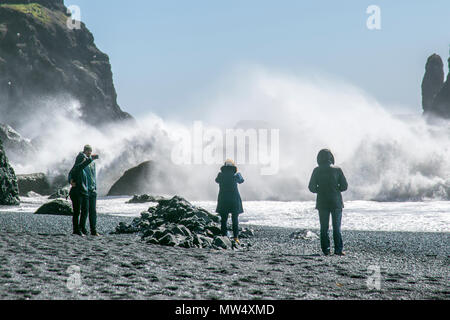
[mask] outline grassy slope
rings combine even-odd
[[[44,24],[49,24],[53,21],[60,23],[65,24],[67,20],[67,16],[65,16],[63,12],[55,12],[39,4],[35,3],[30,3],[28,4],[0,4],[0,8],[6,8],[14,10],[20,12],[24,14],[34,16],[32,17]]]

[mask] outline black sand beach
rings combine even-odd
[[[276,228],[253,226],[255,237],[243,240],[244,246],[241,250],[186,249],[147,244],[137,235],[110,235],[121,220],[129,224],[132,218],[98,215],[99,232],[103,234],[100,238],[89,236],[82,238],[71,235],[71,217],[49,216],[38,216],[27,213],[0,213],[0,299],[450,299],[449,273],[450,257],[448,233],[424,233],[343,231],[347,257],[320,255],[319,240],[291,239],[289,235],[299,229]],[[381,288],[369,290],[366,282],[370,266],[379,266],[381,273]],[[79,267],[81,283],[70,281]]]

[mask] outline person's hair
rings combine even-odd
[[[236,167],[235,162],[231,159],[226,159],[226,162],[225,160],[224,166],[232,166]]]
[[[92,147],[89,145],[85,145],[84,148],[83,152],[84,150],[84,152],[88,151],[92,151]]]
[[[222,172],[224,172],[228,170],[232,171],[232,172],[236,173],[238,169],[237,168],[237,167],[232,159],[227,159],[221,169]]]

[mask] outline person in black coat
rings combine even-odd
[[[239,214],[244,213],[242,203],[237,184],[242,184],[244,180],[241,174],[237,172],[237,168],[232,160],[227,160],[221,168],[221,170],[215,180],[219,185],[218,204],[217,202],[216,212],[220,214],[221,218],[221,230],[223,236],[227,236],[227,223],[229,214],[231,213],[232,219],[234,241],[239,245],[239,233],[238,220]]]
[[[329,226],[329,218],[331,213],[332,218],[334,247],[336,255],[346,255],[343,251],[343,244],[341,232],[341,228],[342,210],[344,206],[341,192],[346,191],[348,187],[347,181],[341,168],[334,166],[334,157],[330,150],[324,149],[318,153],[317,162],[319,166],[314,169],[308,187],[311,192],[317,194],[316,204],[316,208],[319,212],[320,224],[320,236],[322,252],[326,255],[330,255],[330,241],[328,232]]]

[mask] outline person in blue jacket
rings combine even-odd
[[[343,242],[341,232],[341,228],[342,210],[344,206],[341,192],[346,191],[348,187],[347,181],[341,168],[334,166],[335,161],[333,155],[329,149],[321,149],[317,156],[318,167],[314,168],[308,187],[311,192],[317,194],[316,203],[316,208],[319,212],[320,224],[320,233],[321,249],[325,255],[330,255],[330,241],[328,232],[329,228],[329,219],[331,214],[332,220],[333,230],[334,250],[336,255],[345,255],[343,248]]]
[[[99,235],[96,230],[96,222],[97,218],[96,209],[96,201],[97,197],[96,184],[96,168],[94,160],[98,159],[98,155],[92,153],[92,147],[89,145],[85,145],[83,152],[79,153],[75,161],[75,163],[68,176],[68,180],[72,187],[71,188],[69,194],[72,201],[73,209],[74,213],[73,218],[73,233],[82,236],[87,234],[86,225],[86,221],[89,214],[89,220],[91,235],[97,236]]]
[[[227,236],[227,223],[230,212],[232,216],[233,233],[234,241],[239,245],[239,231],[238,220],[239,214],[244,213],[241,199],[238,188],[238,184],[242,184],[244,180],[242,176],[238,171],[236,166],[232,160],[228,159],[221,168],[219,173],[215,180],[219,185],[219,191],[216,212],[220,214],[221,218],[221,230],[223,236]]]

